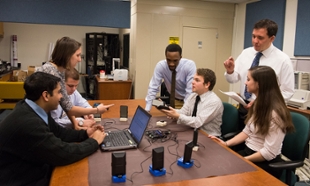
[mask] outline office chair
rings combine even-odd
[[[221,139],[225,141],[230,139],[236,135],[238,133],[239,117],[237,108],[231,104],[226,102],[223,102],[224,109],[222,117],[221,133],[222,133]]]
[[[294,185],[298,181],[298,177],[295,173],[296,168],[303,166],[306,155],[307,154],[310,130],[309,121],[306,117],[299,113],[291,112],[292,120],[295,127],[295,132],[286,134],[284,139],[281,153],[291,161],[286,161],[274,163],[268,165],[273,168],[282,170],[282,175],[279,179],[289,185]]]

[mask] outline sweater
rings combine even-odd
[[[84,130],[77,131],[77,130],[63,128],[57,124],[48,113],[48,125],[44,122],[28,104],[23,100],[18,103],[14,109],[0,124],[0,185],[48,185],[53,167],[67,165],[82,159],[97,151],[98,147],[97,141],[91,138],[88,138],[87,132]]]

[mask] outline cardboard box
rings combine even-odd
[[[28,76],[29,76],[35,72],[36,71],[36,67],[34,66],[28,66]]]
[[[13,74],[12,78],[13,77],[12,81],[15,81],[24,82],[27,76],[27,72],[22,70],[13,70]]]

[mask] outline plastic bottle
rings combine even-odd
[[[100,77],[101,79],[105,78],[105,71],[104,70],[100,70]]]

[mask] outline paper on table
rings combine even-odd
[[[238,95],[237,93],[233,92],[224,92],[220,90],[218,91],[223,92],[221,93],[225,94],[232,98],[236,101],[244,106],[246,106],[247,105],[243,99],[243,98]]]

